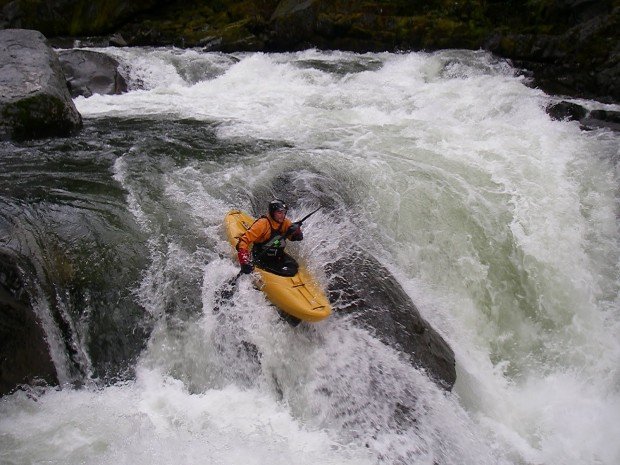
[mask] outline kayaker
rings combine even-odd
[[[295,275],[298,266],[296,261],[284,252],[286,240],[299,241],[303,239],[303,233],[299,224],[293,222],[286,217],[288,207],[281,199],[273,199],[268,206],[268,215],[260,216],[240,238],[237,245],[238,257],[242,273],[251,273],[255,264],[259,267],[278,274]],[[252,253],[249,252],[252,245]],[[253,265],[252,256],[254,260]]]

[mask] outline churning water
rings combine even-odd
[[[75,100],[87,126],[77,139],[2,146],[4,171],[3,215],[13,217],[13,230],[28,233],[35,251],[51,248],[75,265],[69,270],[55,264],[45,276],[55,284],[56,306],[63,304],[73,327],[69,344],[48,328],[48,335],[65,388],[18,392],[0,400],[0,462],[10,464],[455,464],[620,464],[620,324],[619,137],[606,131],[583,132],[577,123],[552,121],[544,110],[553,98],[529,87],[510,65],[483,52],[447,51],[437,53],[363,54],[309,51],[292,54],[222,54],[170,49],[104,49],[121,61],[131,89],[127,94]],[[324,285],[329,281],[324,264],[346,256],[353,243],[366,249],[394,274],[428,321],[441,333],[456,353],[458,379],[452,394],[444,392],[389,347],[337,315],[319,324],[292,328],[282,322],[249,280],[241,279],[234,299],[214,313],[216,289],[238,272],[220,224],[227,210],[237,207],[259,214],[273,194],[293,202],[290,217],[299,218],[321,203],[326,207],[305,223],[306,239],[292,248]],[[81,283],[79,298],[62,284],[75,280]],[[149,335],[145,346],[130,341],[136,331]],[[85,387],[76,389],[69,383],[81,377]],[[19,239],[3,237],[3,248]],[[74,347],[62,361],[64,346]],[[416,421],[401,421],[413,412]]]

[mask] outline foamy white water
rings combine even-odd
[[[35,401],[20,393],[0,400],[0,456],[5,463],[253,463],[604,464],[620,463],[620,396],[618,174],[619,136],[603,131],[582,132],[577,123],[551,121],[544,109],[552,98],[527,86],[509,65],[484,53],[452,51],[429,54],[374,54],[322,53],[221,55],[179,50],[106,49],[123,63],[133,91],[124,95],[77,98],[76,105],[85,118],[166,118],[205,121],[221,141],[256,144],[256,154],[157,167],[162,198],[150,197],[140,176],[139,147],[116,161],[114,177],[127,190],[129,207],[151,239],[152,264],[136,294],[148,312],[160,320],[139,363],[136,382],[94,390],[49,390]],[[213,315],[215,289],[237,272],[221,229],[222,216],[233,206],[250,210],[253,190],[268,189],[281,172],[304,190],[325,192],[335,203],[333,212],[319,212],[306,224],[306,239],[296,249],[321,281],[324,262],[345,255],[352,240],[371,251],[397,277],[423,314],[452,346],[457,358],[457,385],[448,395],[369,334],[335,318],[300,330],[283,325],[263,297],[246,279],[241,281],[234,301]],[[178,299],[178,283],[198,279],[203,283],[199,316],[169,315]],[[188,220],[190,231],[169,231],[164,217],[178,212]],[[398,423],[398,408],[416,412],[415,425]],[[196,236],[205,245],[188,249],[183,234]],[[303,216],[312,205],[294,205],[291,217]]]

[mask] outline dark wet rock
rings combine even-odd
[[[454,352],[441,336],[420,314],[418,309],[393,276],[373,257],[359,250],[351,253],[346,259],[340,259],[328,266],[328,273],[330,277],[329,297],[338,315],[348,315],[352,321],[371,331],[374,335],[385,343],[406,354],[414,365],[423,369],[440,385],[449,391],[455,383],[456,377]]]
[[[493,52],[513,60],[516,65],[533,71],[534,75],[533,85],[553,94],[577,96],[611,102],[620,100],[619,76],[620,72],[620,6],[610,0],[596,1],[584,0],[580,1],[552,2],[534,16],[531,25],[523,24],[523,31],[516,32],[514,27],[512,31],[499,34],[487,48]],[[515,21],[523,20],[522,15],[517,15]]]
[[[587,110],[580,105],[571,102],[563,101],[552,105],[547,108],[547,112],[553,119],[558,120],[580,120],[587,115]]]
[[[72,97],[82,96],[89,97],[95,94],[111,95],[123,93],[127,91],[127,83],[123,77],[119,72],[119,63],[114,59],[102,53],[86,50],[63,50],[58,53],[59,59],[66,78],[68,87]]]
[[[274,35],[271,41],[271,47],[275,49],[281,49],[283,50],[288,48],[301,49],[311,46],[316,40],[313,36],[317,25],[318,14],[320,6],[318,2],[314,0],[298,1],[286,0],[288,1],[281,1],[272,15],[270,21],[273,27]]]
[[[588,130],[605,128],[615,131],[620,131],[620,112],[599,109],[590,111],[578,104],[566,101],[562,101],[551,105],[547,108],[547,112],[554,120],[559,120],[580,121],[582,129]]]
[[[115,34],[112,34],[108,39],[108,43],[110,46],[114,46],[123,47],[128,45],[128,44],[120,32]]]
[[[589,117],[610,123],[620,124],[620,112],[618,111],[598,110],[594,110],[590,112]]]
[[[48,38],[48,43],[55,49],[67,49],[93,47],[93,48],[112,47],[125,47],[129,45],[120,32],[109,35],[81,37],[78,38],[69,36],[57,36]]]
[[[7,254],[0,253],[0,395],[8,394],[23,384],[36,384],[40,382],[51,384],[57,384],[58,380],[56,370],[49,354],[49,348],[46,341],[45,334],[31,304],[23,282],[20,277],[15,260]]]
[[[71,134],[82,126],[82,119],[73,102],[66,86],[64,75],[55,52],[49,47],[44,36],[36,31],[16,29],[14,30],[0,30],[0,139],[15,139],[20,140],[54,136],[63,136]]]
[[[620,112],[616,111],[598,110],[593,110],[584,118],[580,120],[583,128],[590,129],[609,129],[613,131],[620,131]]]

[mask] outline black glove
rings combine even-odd
[[[247,274],[251,273],[254,269],[253,265],[251,264],[244,264],[242,265],[241,266],[241,273],[246,274]]]
[[[301,241],[303,238],[303,233],[301,229],[301,225],[298,223],[294,223],[288,228],[287,232],[287,236],[293,241]]]
[[[291,236],[299,232],[300,228],[300,225],[297,223],[292,223],[290,227],[289,227],[287,231],[287,235]]]

